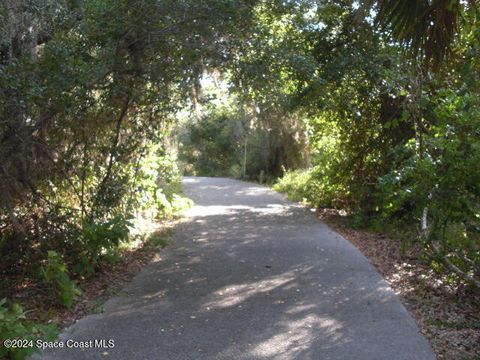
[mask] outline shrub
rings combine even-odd
[[[35,344],[35,340],[42,338],[50,341],[54,339],[57,333],[55,325],[50,325],[36,324],[27,320],[24,312],[19,304],[14,304],[8,307],[6,298],[0,300],[0,343],[7,339],[23,339],[27,341],[32,345],[25,348],[10,347],[0,346],[0,358],[23,359],[37,351]]]
[[[289,199],[296,201],[306,202],[310,204],[315,203],[317,199],[314,199],[311,193],[309,193],[309,184],[312,179],[312,170],[295,170],[287,172],[281,179],[279,179],[273,187],[275,190],[286,194]]]
[[[480,161],[480,142],[478,136],[480,132],[480,113],[478,109],[478,97],[468,93],[458,94],[448,89],[438,93],[436,98],[430,99],[431,115],[435,125],[424,138],[425,148],[421,157],[413,152],[414,142],[407,144],[402,151],[396,150],[394,154],[396,160],[395,167],[386,175],[379,179],[378,188],[379,210],[383,220],[389,222],[393,219],[403,217],[417,224],[418,229],[422,219],[429,226],[423,242],[426,251],[434,261],[444,265],[444,269],[459,276],[468,281],[480,278],[480,173],[477,166]]]
[[[48,251],[48,258],[46,264],[41,269],[41,276],[43,281],[51,288],[55,295],[57,301],[62,305],[70,308],[74,305],[77,298],[81,293],[73,280],[71,280],[68,274],[67,268],[61,256],[56,251]]]
[[[328,169],[320,166],[316,166],[307,170],[300,170],[288,171],[283,178],[279,179],[273,188],[277,191],[284,193],[293,201],[300,201],[316,207],[339,207],[344,201],[345,191],[342,187],[342,183],[335,183],[333,175],[328,172]]]
[[[81,236],[81,247],[79,250],[80,258],[74,268],[77,274],[90,274],[94,272],[98,264],[101,259],[114,256],[116,250],[121,242],[127,242],[129,237],[132,215],[117,214],[112,218],[105,221],[100,221],[90,220],[84,221]]]

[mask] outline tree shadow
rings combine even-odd
[[[166,249],[159,260],[151,264],[118,296],[107,303],[103,314],[89,316],[70,329],[76,339],[114,338],[116,346],[106,354],[114,358],[177,359],[384,359],[387,353],[391,359],[429,359],[428,346],[421,337],[416,336],[416,326],[386,284],[356,249],[315,219],[302,207],[293,205],[268,189],[230,180],[195,179],[196,183],[187,181],[187,191],[194,185],[192,196],[198,205],[188,212],[188,220],[180,225],[176,232],[174,244]],[[87,358],[105,358],[101,349],[88,349],[82,354]],[[70,349],[54,352],[58,358],[75,355]],[[415,357],[424,351],[425,357]]]

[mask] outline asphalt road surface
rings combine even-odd
[[[118,295],[105,304],[103,313],[87,316],[70,327],[59,337],[65,346],[94,346],[90,349],[68,348],[44,351],[42,359],[158,359],[162,360],[233,359],[274,359],[403,360],[412,359],[427,360],[435,358],[428,343],[419,332],[415,323],[387,284],[356,248],[313,216],[307,209],[285,200],[282,196],[262,186],[223,178],[185,178],[185,191],[197,205],[186,213],[186,218],[176,231],[172,245],[161,251],[159,260],[151,263]],[[95,347],[95,340],[113,340],[114,347]]]

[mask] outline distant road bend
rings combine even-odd
[[[259,185],[222,178],[185,178],[185,192],[197,205],[186,213],[187,219],[176,229],[174,244],[161,251],[161,259],[148,265],[120,294],[107,302],[103,313],[87,316],[61,334],[63,340],[115,339],[115,347],[108,349],[61,349],[43,352],[43,359],[150,359],[154,360],[245,359],[431,360],[435,359],[428,343],[418,331],[416,324],[387,284],[356,248],[300,206],[285,200],[283,196]]]

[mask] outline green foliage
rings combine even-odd
[[[184,123],[180,132],[181,145],[179,149],[179,159],[186,174],[205,176],[226,176],[236,178],[258,179],[260,173],[264,174],[264,180],[269,180],[283,173],[285,168],[289,169],[303,164],[303,154],[301,150],[304,145],[302,134],[303,127],[295,116],[281,118],[276,109],[265,109],[269,114],[262,115],[261,105],[249,100],[247,104],[241,105],[233,101],[228,106],[206,107],[200,117]],[[224,94],[225,97],[236,99],[235,94]]]
[[[450,89],[445,89],[430,99],[432,108],[431,115],[435,121],[429,135],[425,137],[425,153],[420,160],[412,150],[403,154],[397,154],[398,164],[391,172],[380,179],[379,186],[382,196],[382,215],[387,219],[396,216],[408,216],[411,220],[421,218],[427,208],[429,233],[424,245],[440,259],[447,258],[465,273],[475,276],[480,272],[479,248],[480,244],[480,174],[477,170],[480,159],[480,142],[478,136],[480,132],[480,113],[478,109],[478,97],[468,92],[457,93]],[[437,245],[437,250],[431,247],[432,243]],[[404,156],[410,153],[411,157]]]
[[[78,249],[75,253],[80,256],[74,268],[76,274],[92,274],[101,260],[114,256],[116,250],[119,246],[121,242],[125,242],[129,240],[129,226],[131,226],[131,215],[118,214],[112,218],[105,221],[94,221],[88,220],[84,221],[81,234],[79,238]]]
[[[316,200],[312,193],[309,191],[311,182],[313,178],[311,170],[295,170],[288,172],[280,179],[273,186],[274,190],[281,192],[286,194],[290,200],[304,202],[312,205]]]
[[[464,3],[458,0],[450,1],[440,1],[436,2],[420,1],[384,0],[379,0],[379,12],[378,17],[381,23],[385,26],[390,27],[394,37],[398,40],[403,42],[412,50],[414,55],[420,53],[425,56],[428,62],[433,61],[436,66],[444,59],[449,51],[455,37],[458,26],[458,22],[462,14],[462,7],[476,5]]]
[[[7,339],[23,339],[28,346],[24,348],[14,347],[7,348],[2,345],[0,348],[0,358],[7,358],[17,360],[21,360],[37,351],[35,344],[36,339],[42,339],[48,341],[53,341],[57,333],[56,326],[50,325],[35,324],[27,320],[24,312],[20,305],[16,304],[8,305],[5,298],[0,301],[0,343]]]
[[[183,191],[181,175],[176,162],[176,157],[166,152],[163,145],[154,144],[147,149],[144,157],[140,163],[138,169],[136,176],[136,182],[137,188],[132,197],[132,206],[139,211],[149,213],[151,217],[156,219],[169,218],[173,216],[191,205],[188,199],[181,195]]]
[[[224,176],[239,177],[242,175],[239,170],[241,167],[243,157],[242,150],[246,135],[246,125],[238,113],[232,112],[225,109],[209,111],[202,117],[196,121],[187,123],[182,132],[182,146],[180,149],[180,161],[183,162],[186,173],[204,176]]]
[[[178,109],[189,101],[192,91],[205,68],[219,66],[225,62],[227,53],[237,48],[237,41],[248,28],[254,1],[231,2],[226,0],[190,1],[163,1],[141,0],[58,2],[48,0],[40,3],[30,1],[20,6],[0,5],[0,224],[1,274],[6,275],[31,274],[46,257],[49,250],[60,252],[68,264],[80,273],[92,273],[100,260],[114,255],[116,246],[128,236],[127,214],[146,215],[159,218],[169,216],[188,204],[180,195],[180,178],[175,165],[175,147],[171,132]],[[214,8],[218,16],[210,16]]]
[[[40,4],[30,1],[20,6],[0,5],[0,273],[5,276],[32,273],[43,261],[56,262],[49,251],[56,251],[76,274],[92,274],[102,261],[116,257],[119,246],[129,240],[130,215],[165,218],[190,205],[181,194],[181,176],[177,166],[175,122],[181,117],[179,155],[182,171],[189,174],[242,177],[269,181],[284,176],[275,187],[315,206],[331,206],[350,210],[361,222],[375,218],[380,223],[400,221],[414,228],[428,208],[429,237],[422,240],[431,257],[447,259],[468,275],[478,277],[479,157],[479,92],[480,54],[478,8],[468,2],[424,2],[418,6],[395,0],[367,2],[328,0],[320,2],[304,1],[209,0],[205,1],[95,0],[57,2],[49,0]],[[377,4],[378,18],[401,43],[393,42],[388,31],[377,27],[369,8]],[[207,75],[221,85],[204,92]],[[413,58],[404,54],[405,48],[420,49]],[[447,49],[453,50],[448,64],[441,64]],[[423,66],[434,58],[437,68]]]
[[[54,251],[48,251],[48,257],[44,266],[41,267],[40,272],[42,281],[51,288],[51,290],[55,295],[56,301],[62,305],[69,308],[73,307],[77,298],[81,293],[76,284],[70,277],[65,263],[60,255]]]
[[[275,190],[286,194],[292,201],[300,201],[315,207],[336,207],[340,208],[346,203],[341,201],[346,191],[341,188],[342,185],[328,178],[332,175],[328,173],[321,167],[317,166],[307,170],[299,170],[289,171],[281,178],[277,181],[273,187]]]
[[[392,231],[392,224],[402,227],[410,235],[418,233],[423,215],[427,213],[428,235],[426,239],[418,238],[437,270],[447,271],[457,280],[478,279],[480,274],[479,251],[479,155],[478,98],[479,90],[478,65],[479,43],[473,34],[478,34],[478,12],[471,5],[455,3],[453,8],[446,9],[444,4],[427,5],[433,10],[415,15],[419,8],[386,6],[396,1],[381,1],[383,21],[392,21],[396,37],[408,42],[400,46],[389,42],[383,33],[375,30],[372,20],[364,16],[368,11],[368,3],[356,9],[346,2],[326,1],[318,11],[310,15],[311,27],[305,17],[300,19],[283,14],[275,14],[276,19],[282,19],[295,29],[302,29],[300,43],[307,43],[310,47],[297,47],[294,58],[287,44],[281,49],[286,55],[282,64],[290,82],[288,88],[284,80],[283,93],[291,98],[291,105],[302,111],[308,132],[312,166],[307,170],[288,172],[274,187],[295,199],[305,201],[315,206],[331,206],[350,210],[357,224],[370,224],[380,229]],[[454,61],[435,72],[423,62],[433,60],[438,67],[448,47],[455,47]],[[421,50],[415,60],[402,54],[404,46]],[[464,20],[457,32],[453,28],[461,12]],[[434,22],[445,20],[449,29],[438,28]],[[447,35],[432,47],[430,43],[443,34]],[[298,58],[311,65],[298,67]],[[281,40],[284,35],[274,32],[273,36]],[[436,16],[433,22],[426,18]],[[243,75],[253,76],[244,70]],[[412,33],[404,33],[405,27]],[[418,26],[408,27],[415,22]]]

